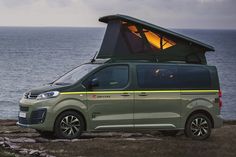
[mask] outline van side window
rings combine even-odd
[[[167,66],[149,65],[137,65],[137,72],[138,86],[142,88],[151,89],[176,89],[178,84],[176,82],[177,78],[177,69],[174,67]]]
[[[89,84],[89,90],[106,89],[119,89],[123,88],[128,84],[129,76],[129,69],[127,65],[117,65],[113,66],[110,66],[103,69],[90,76],[86,82]]]
[[[183,66],[179,66],[178,71],[179,78],[180,82],[180,85],[181,89],[207,89],[211,88],[210,74],[208,70],[209,69],[207,69],[203,67],[196,67],[192,66],[188,67]]]

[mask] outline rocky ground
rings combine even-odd
[[[164,136],[158,132],[152,132],[132,133],[124,132],[88,133],[84,133],[81,139],[68,140],[64,140],[49,138],[41,138],[38,133],[31,129],[26,129],[20,128],[15,125],[15,121],[3,120],[0,123],[0,157],[12,157],[16,156],[21,157],[34,156],[51,157],[55,156],[60,157],[94,156],[98,157],[109,156],[116,157],[120,156],[125,157],[139,156],[141,157],[145,156],[184,157],[200,157],[212,157],[210,156],[219,157],[236,157],[236,122],[233,121],[225,123],[222,128],[213,130],[212,135],[207,141],[194,141],[185,137],[181,131],[176,137]]]

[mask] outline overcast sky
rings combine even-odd
[[[88,27],[106,26],[98,22],[99,17],[110,14],[124,14],[136,17],[158,25],[170,28],[178,28],[223,29],[236,29],[236,0],[0,0],[0,26],[70,26],[79,27],[90,26]]]

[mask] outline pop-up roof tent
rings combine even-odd
[[[100,22],[103,22],[108,24],[106,32],[99,52],[96,58],[99,59],[105,59],[109,58],[112,60],[145,60],[163,62],[176,61],[180,61],[189,63],[206,64],[205,51],[214,51],[213,47],[198,41],[185,36],[163,28],[128,16],[122,15],[112,15],[110,16],[106,16],[99,19]]]

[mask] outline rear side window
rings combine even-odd
[[[140,88],[153,89],[174,89],[178,88],[177,77],[177,70],[175,67],[171,66],[166,66],[160,65],[162,66],[154,65],[137,65],[137,77],[138,85]]]
[[[209,69],[207,69],[203,67],[186,67],[180,66],[178,69],[179,80],[180,88],[183,89],[207,89],[211,88],[210,74],[208,70]]]
[[[211,89],[211,80],[210,73],[207,68],[202,67],[188,66],[179,66],[173,67],[175,66],[155,65],[137,65],[137,79],[138,85],[140,88],[149,89]]]

